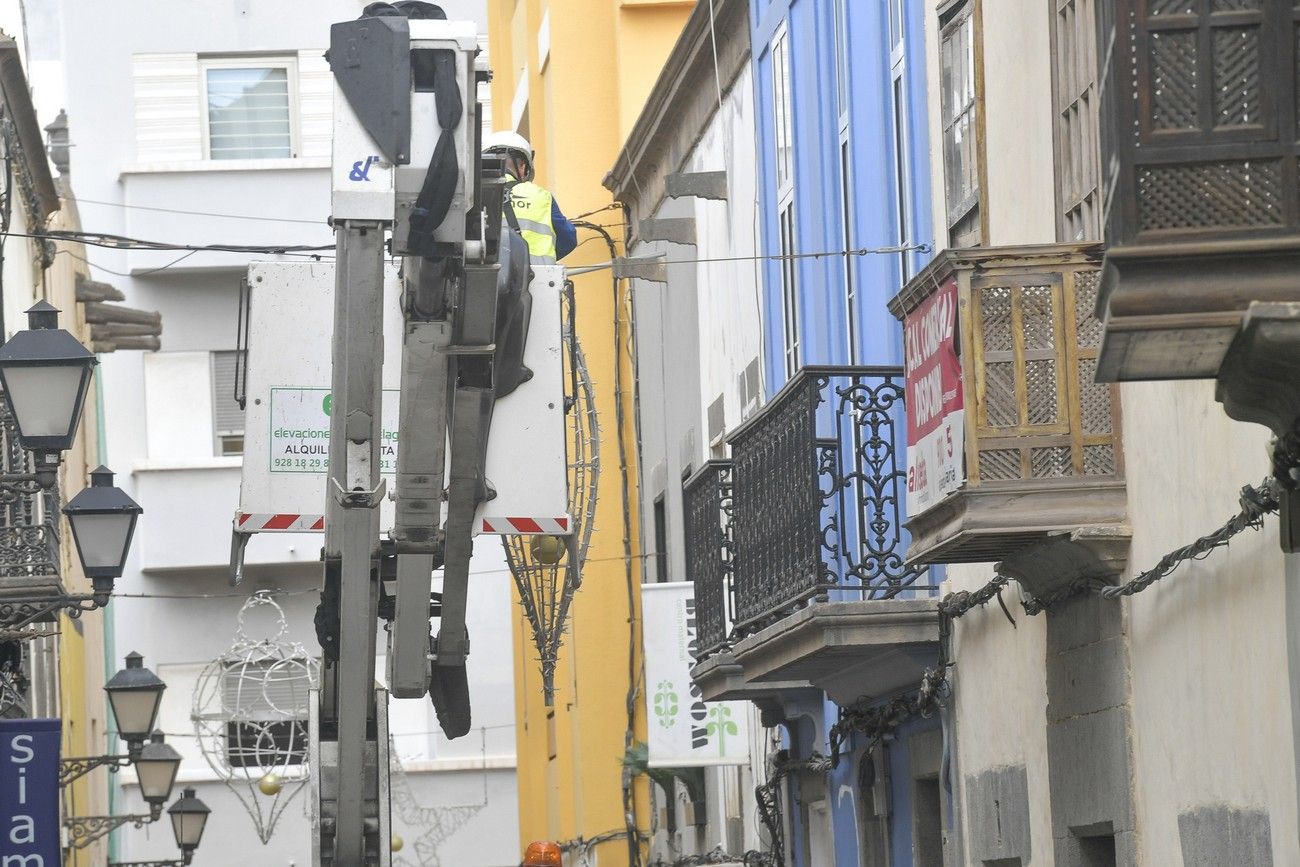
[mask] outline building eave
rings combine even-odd
[[[665,196],[663,176],[677,170],[718,110],[717,87],[728,93],[750,58],[748,7],[744,0],[714,0],[711,11],[709,3],[697,3],[655,84],[616,161],[601,183],[620,201],[635,202],[637,212],[632,219],[652,215]],[[715,79],[713,39],[717,40],[717,75]],[[651,185],[645,183],[647,174],[655,178]]]
[[[33,187],[32,191],[40,213],[33,216],[37,225],[44,226],[50,215],[60,209],[60,201],[46,153],[43,133],[38,120],[16,41],[12,37],[0,36],[0,93],[16,131],[26,173]]]

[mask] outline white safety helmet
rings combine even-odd
[[[490,153],[496,151],[506,151],[519,154],[532,165],[533,159],[533,147],[524,136],[517,133],[513,133],[509,130],[499,130],[488,136],[484,141],[484,153]]]

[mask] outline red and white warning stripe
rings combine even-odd
[[[235,531],[242,533],[273,532],[292,532],[323,531],[325,524],[324,516],[319,514],[295,514],[291,513],[269,514],[260,514],[238,513],[235,519]]]
[[[559,517],[485,517],[481,519],[479,532],[489,534],[512,535],[566,535],[572,532],[572,519],[566,515]]]

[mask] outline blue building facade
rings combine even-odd
[[[767,396],[770,400],[799,368],[816,365],[902,365],[902,329],[885,304],[927,260],[933,247],[922,4],[904,0],[750,0],[760,182],[761,252],[778,258],[764,261],[764,338]],[[870,756],[863,738],[850,739],[845,756],[826,778],[825,792],[809,796],[793,778],[787,811],[790,851],[796,867],[824,867],[833,851],[834,864],[895,867],[939,863],[940,792],[947,766],[938,719],[922,719],[906,725]],[[812,697],[788,706],[787,743],[796,759],[827,753],[827,733],[840,717],[840,707],[827,698]],[[941,771],[933,784],[916,782],[917,768],[929,764]],[[844,255],[841,251],[875,250],[907,246],[910,251]]]

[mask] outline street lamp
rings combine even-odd
[[[160,731],[154,731],[149,742],[144,745],[135,761],[136,772],[142,796],[149,804],[162,804],[170,797],[182,759],[179,753],[164,741],[164,734]]]
[[[113,483],[114,473],[102,465],[91,472],[91,484],[78,493],[62,510],[68,518],[84,572],[91,580],[95,591],[106,595],[112,591],[115,580],[122,574],[138,517],[143,510],[135,501]]]
[[[44,487],[52,487],[61,452],[70,448],[75,437],[96,359],[72,334],[58,327],[58,309],[44,300],[27,310],[29,329],[15,334],[0,350],[0,383],[17,427],[21,446],[34,453],[36,473]]]
[[[120,735],[137,752],[153,728],[166,684],[150,670],[143,667],[143,655],[133,651],[125,657],[126,667],[115,674],[103,688],[108,694],[110,706]]]
[[[182,849],[182,861],[110,862],[109,867],[179,867],[190,864],[195,850],[201,840],[210,810],[197,796],[193,788],[186,788],[179,799],[168,810],[177,844]],[[151,798],[146,792],[145,797],[150,807],[150,813],[108,816],[75,817],[64,820],[68,833],[68,843],[73,848],[84,848],[112,831],[129,824],[139,828],[157,821],[161,818],[163,800]]]
[[[193,854],[200,842],[210,811],[206,804],[197,798],[194,788],[187,788],[168,811],[172,823],[174,836],[177,844],[182,850],[182,858],[178,860],[163,860],[120,862],[109,862],[107,867],[183,867],[192,863]]]
[[[91,485],[78,493],[62,510],[68,518],[83,568],[93,587],[90,594],[46,594],[18,598],[6,596],[0,600],[0,637],[7,641],[30,636],[18,630],[61,611],[76,619],[84,612],[101,608],[108,603],[116,580],[122,574],[138,517],[144,510],[127,495],[113,484],[113,473],[101,465],[91,473]],[[56,457],[54,464],[27,475],[0,475],[0,503],[5,502],[6,492],[32,494],[53,483],[57,467],[57,452],[48,452]],[[147,728],[140,735],[141,742],[148,734]],[[1,357],[10,344],[0,347]],[[4,363],[0,357],[0,372]]]
[[[64,758],[60,763],[60,787],[65,786],[98,767],[107,766],[113,773],[120,767],[137,764],[142,790],[148,800],[145,778],[161,782],[169,761],[173,763],[166,787],[159,800],[164,801],[169,796],[180,761],[179,755],[169,746],[162,743],[161,733],[155,732],[150,744],[146,746],[145,741],[153,727],[166,684],[151,671],[143,667],[143,656],[133,652],[126,656],[126,668],[117,672],[104,687],[119,735],[127,742],[127,754]],[[140,768],[140,763],[146,760],[153,763]]]
[[[184,863],[189,864],[193,851],[199,846],[211,810],[196,795],[195,788],[185,788],[181,797],[168,810],[172,823],[175,838],[184,855]]]

